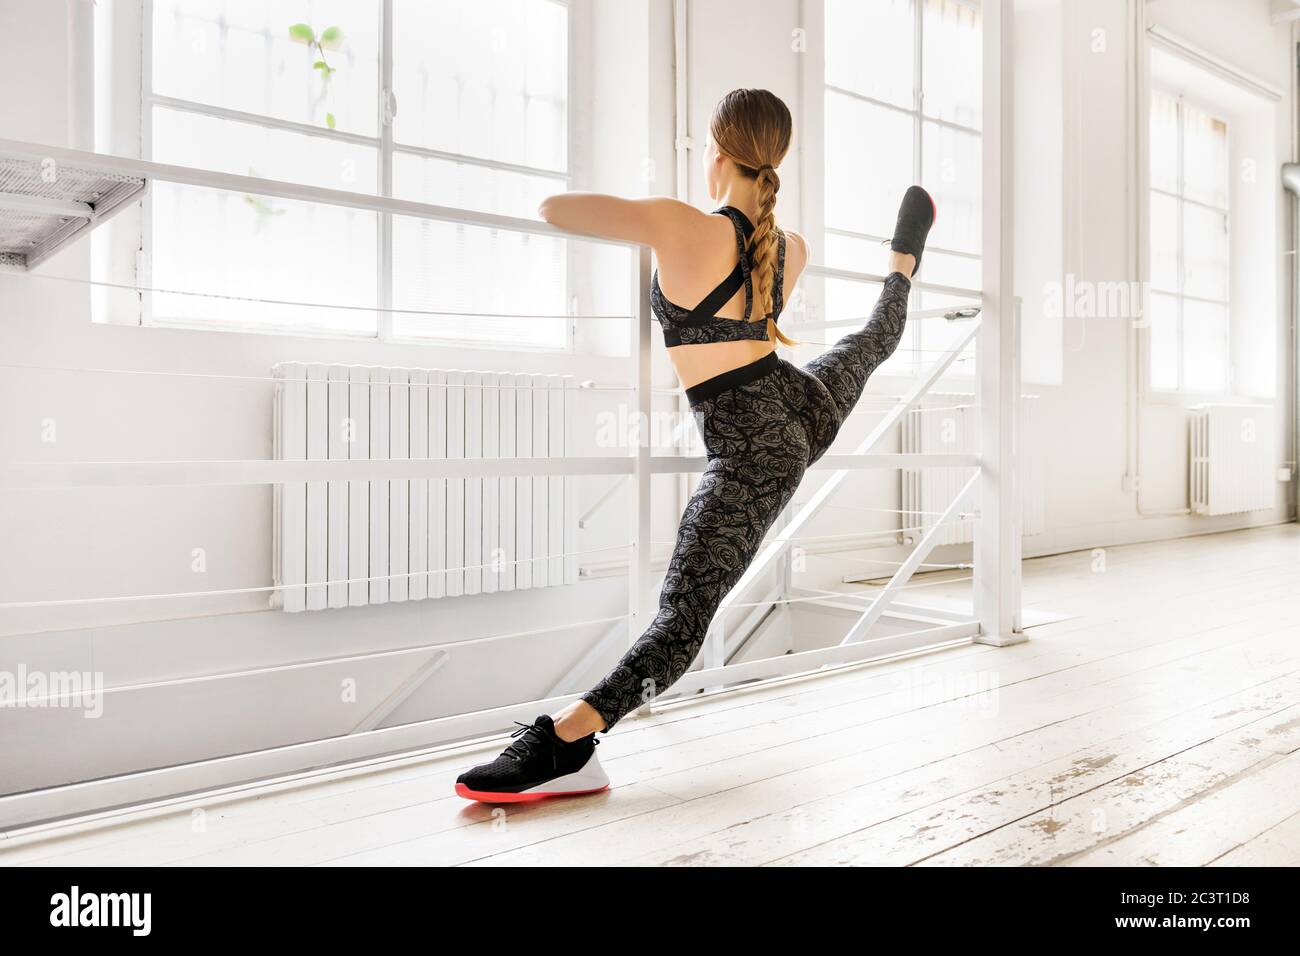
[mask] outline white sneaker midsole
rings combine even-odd
[[[559,777],[519,792],[524,793],[569,793],[600,789],[609,785],[609,778],[601,766],[597,755],[595,750],[584,766],[576,772]]]

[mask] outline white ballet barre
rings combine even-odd
[[[950,321],[963,321],[975,318],[981,313],[981,307],[977,305],[952,305],[948,306],[908,311],[907,320],[943,318]],[[819,322],[792,322],[783,327],[783,331],[797,338],[798,333],[859,326],[870,320],[870,316],[857,316],[848,318]],[[900,347],[895,352],[928,352],[939,354],[943,350]],[[799,343],[816,345],[821,343]]]
[[[0,488],[11,489],[164,486],[229,486],[329,481],[352,481],[484,477],[604,475],[636,474],[636,459],[625,456],[467,459],[251,460],[29,462],[0,465]],[[847,470],[937,467],[979,467],[979,456],[971,453],[948,454],[895,454],[827,455],[810,467],[814,470]],[[648,474],[700,473],[706,468],[707,459],[701,456],[650,456]]]
[[[67,366],[0,363],[0,371],[71,373],[82,374],[133,375],[171,378],[249,382],[282,385],[287,381],[283,376],[200,372],[148,369],[129,369],[88,366]],[[370,383],[370,387],[392,390],[415,389],[444,389],[464,387],[444,382],[390,382]],[[630,385],[603,384],[588,380],[577,382],[577,389],[584,391],[631,391],[635,388]],[[383,365],[348,364],[337,367],[360,370],[381,369],[388,371],[426,371],[411,367]],[[528,387],[518,384],[481,384],[473,386],[477,389],[505,390],[515,392]],[[654,394],[680,395],[682,389],[675,387],[652,388]],[[487,369],[464,369],[460,371],[500,375],[516,373]]]
[[[61,165],[178,184],[349,208],[415,218],[440,221],[570,240],[577,239],[626,248],[638,248],[635,243],[595,237],[576,236],[541,221],[363,193],[155,162],[8,139],[0,139],[0,158],[40,163],[53,162],[55,171]]]
[[[804,275],[863,283],[880,284],[884,283],[888,277],[879,274],[814,264],[810,264],[805,268]],[[919,281],[914,281],[911,285],[912,289],[958,297],[975,301],[982,301],[984,293],[980,290]],[[950,305],[949,311],[958,307]]]
[[[858,232],[842,228],[829,226],[824,228],[824,232],[829,235],[835,235],[885,245],[892,242],[892,237],[875,234]],[[926,248],[926,253],[976,260],[981,259],[980,254],[935,245],[927,241]]]

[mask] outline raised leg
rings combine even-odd
[[[887,277],[871,316],[864,327],[843,337],[834,345],[805,365],[804,369],[823,383],[829,391],[842,420],[858,402],[869,377],[880,364],[893,354],[901,339],[906,321],[908,300],[912,282],[900,272],[893,272]]]

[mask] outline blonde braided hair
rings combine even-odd
[[[768,338],[789,345],[798,344],[779,330],[774,313],[774,290],[779,238],[784,235],[777,224],[774,212],[780,181],[776,169],[789,149],[792,131],[791,113],[781,99],[765,89],[736,89],[724,96],[715,106],[710,121],[710,136],[718,151],[733,160],[743,175],[756,180],[757,218],[749,243],[753,264],[752,275],[757,303],[767,321]]]

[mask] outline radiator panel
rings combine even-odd
[[[1192,408],[1189,420],[1189,487],[1192,511],[1196,514],[1210,516],[1272,509],[1275,504],[1276,493],[1274,471],[1276,466],[1274,444],[1273,407],[1265,405],[1200,405]]]
[[[294,612],[571,584],[579,577],[575,551],[577,518],[574,479],[565,476],[519,476],[286,483],[275,487],[275,605]],[[560,457],[571,454],[577,382],[572,376],[435,369],[409,369],[290,363],[276,366],[275,455],[280,460],[472,459],[510,457]]]
[[[979,414],[974,395],[961,393],[928,393],[903,419],[901,426],[901,450],[905,453],[926,454],[979,453]],[[970,468],[926,468],[922,469],[903,469],[901,475],[902,527],[921,530],[905,532],[904,538],[913,543],[934,525],[971,475]],[[1041,446],[1035,439],[1037,424],[1035,399],[1022,397],[1020,406],[1019,465],[1023,535],[1040,534],[1045,528],[1045,492]],[[950,523],[939,531],[938,544],[963,544],[973,542],[975,525],[973,521]],[[978,494],[976,490],[968,510],[978,511]]]

